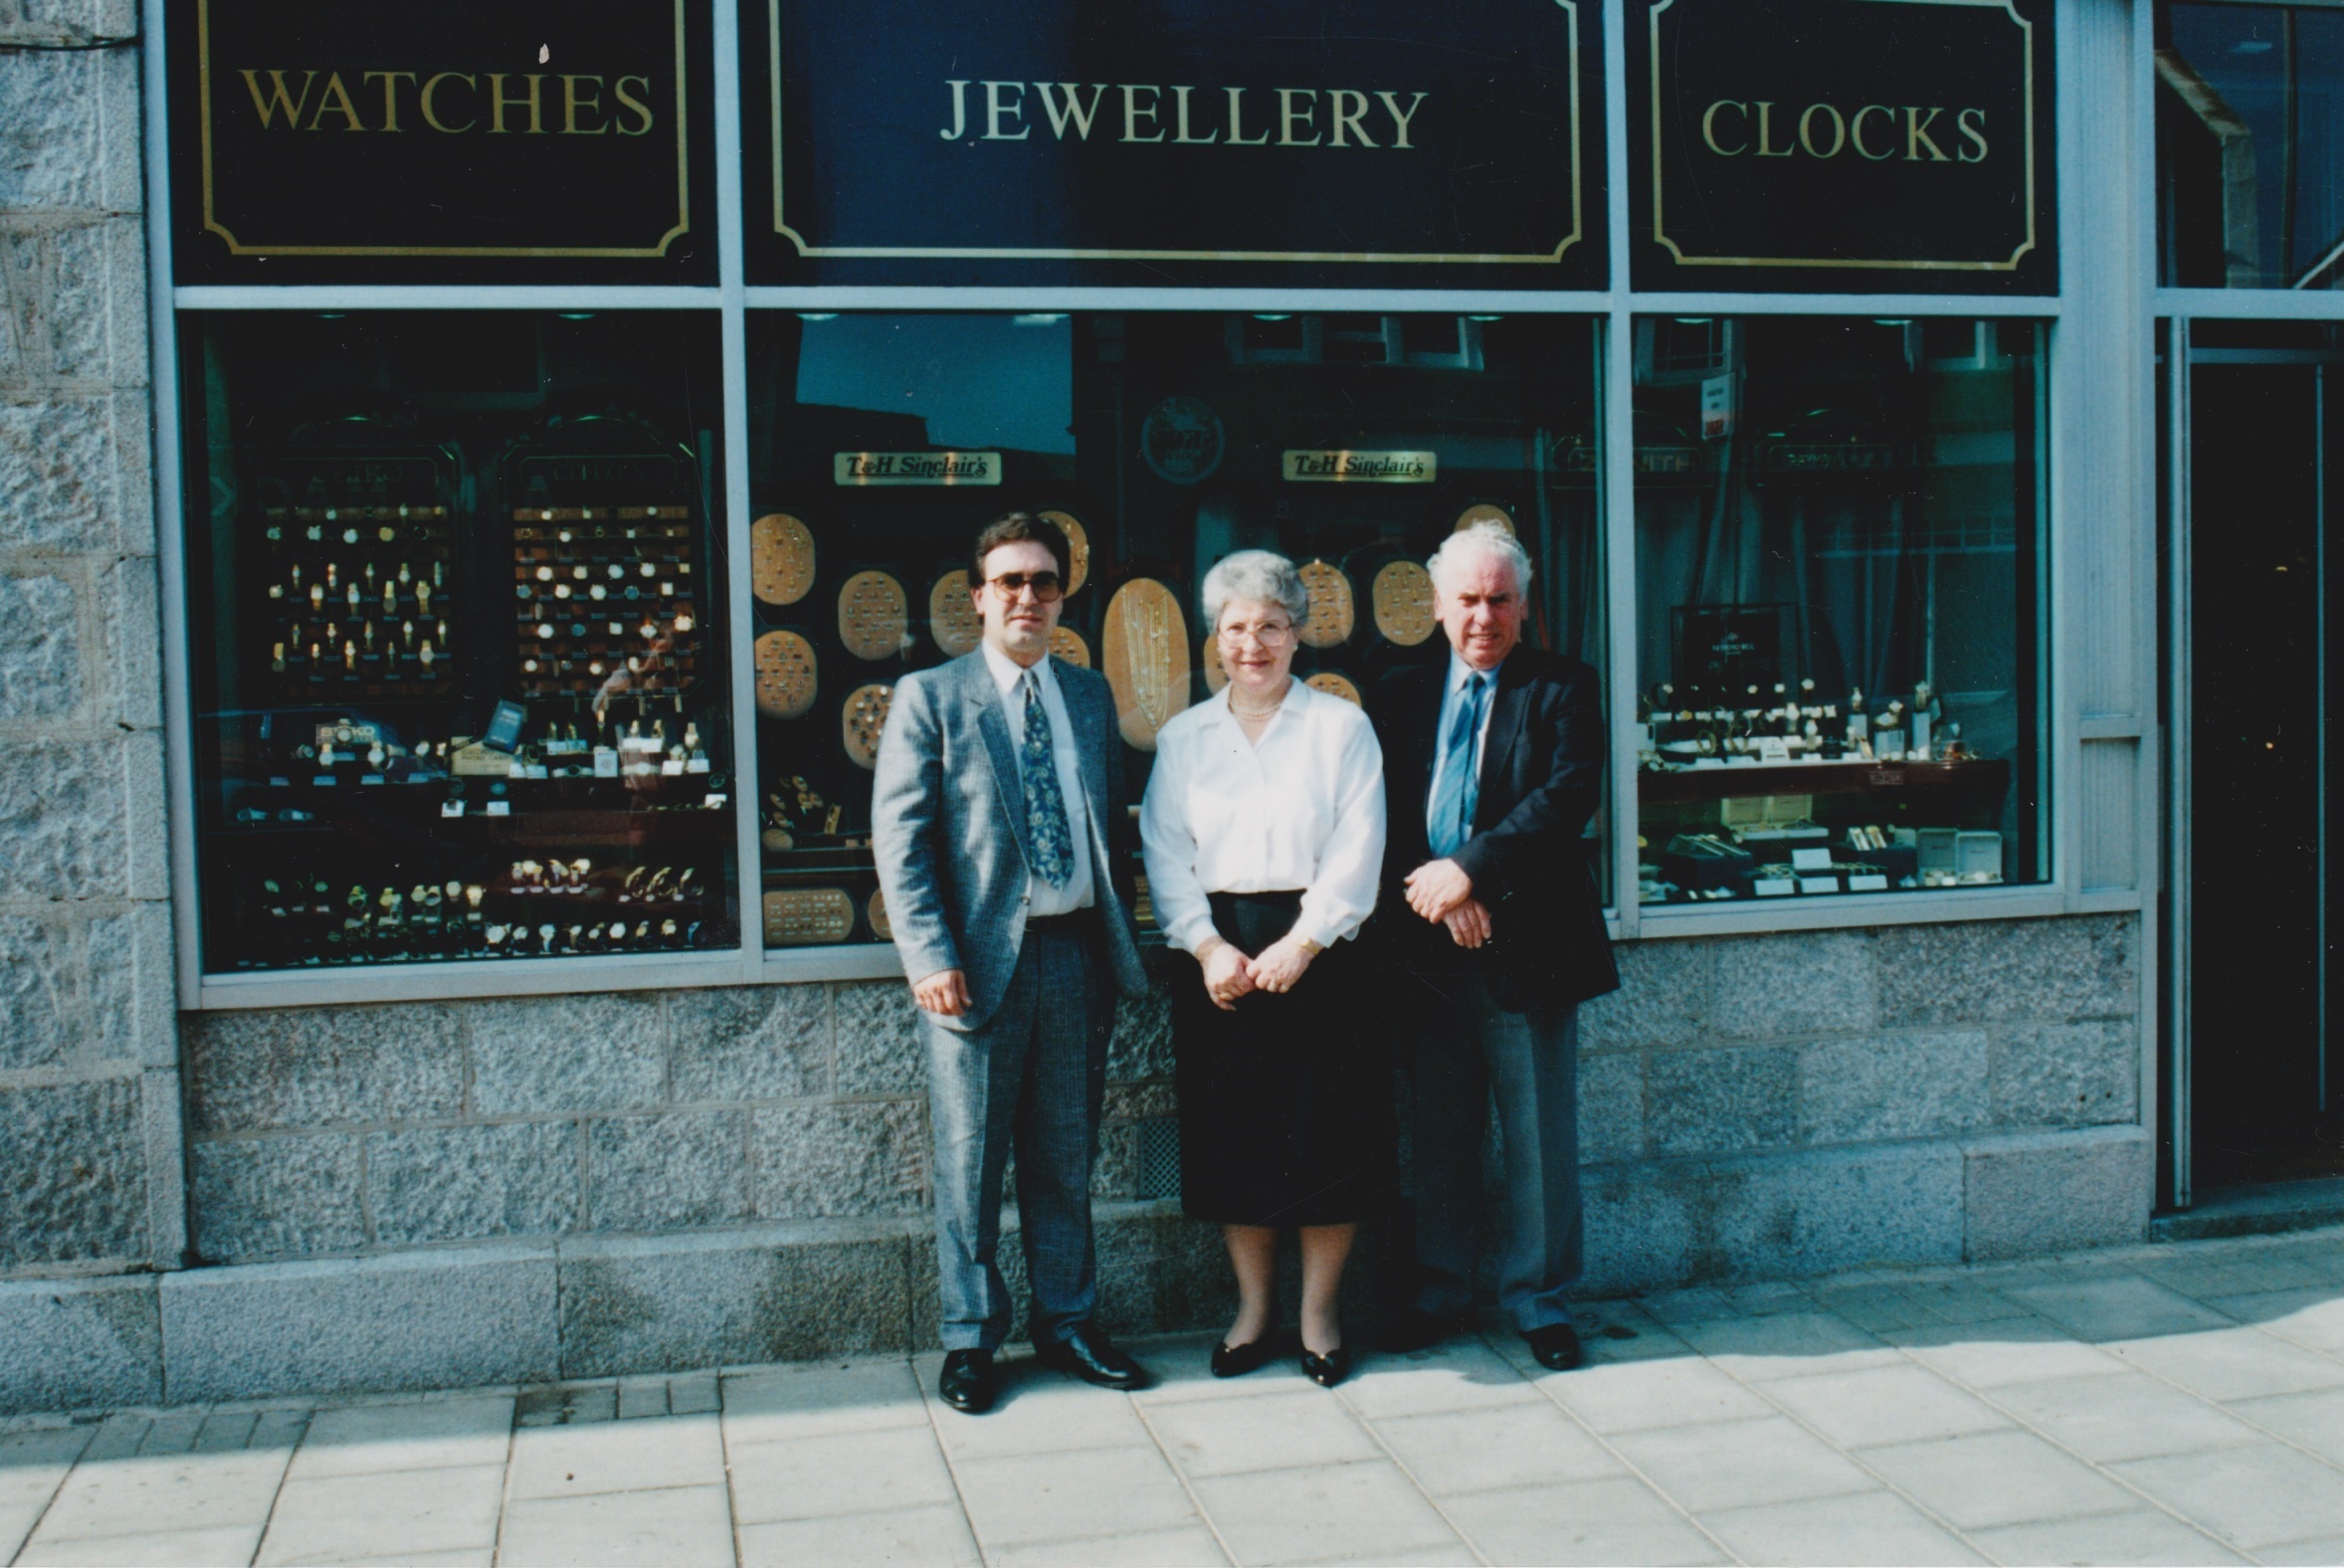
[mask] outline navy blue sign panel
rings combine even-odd
[[[305,0],[171,0],[169,15],[176,275],[181,282],[449,281],[712,283],[714,271],[709,0],[409,0],[373,7]]]
[[[1603,280],[1601,48],[1595,0],[1041,0],[1017,6],[972,6],[944,0],[742,0],[751,279],[769,283],[1285,285],[1599,288]]]
[[[2051,0],[1630,0],[1627,25],[1633,274],[1638,288],[1673,290],[1805,290],[1937,293],[2048,293],[2055,291]]]

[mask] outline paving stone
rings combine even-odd
[[[1193,1482],[1197,1497],[1218,1534],[1240,1562],[1321,1562],[1347,1558],[1416,1562],[1460,1543],[1456,1531],[1388,1461],[1377,1460],[1318,1468],[1200,1478]],[[990,1547],[995,1538],[980,1522],[978,1536]],[[1161,1506],[1168,1512],[1174,1504],[1167,1493]],[[1095,1528],[1078,1533],[1106,1533]]]
[[[197,1133],[214,1134],[452,1118],[463,1112],[463,1063],[454,1014],[447,1006],[402,1004],[393,1006],[216,1012],[191,1015],[184,1026],[190,1123]]]
[[[2172,1290],[2130,1274],[2120,1274],[2100,1278],[2063,1279],[2011,1285],[2004,1293],[2084,1339],[2102,1341],[2218,1329],[2230,1326],[2230,1319]]]
[[[928,1427],[929,1420],[918,1381],[906,1361],[891,1359],[790,1368],[728,1375],[722,1380],[723,1424],[727,1444],[734,1447],[763,1442],[902,1427]]]
[[[1631,1477],[1458,1496],[1443,1500],[1446,1513],[1489,1562],[1505,1564],[1589,1564],[1705,1565],[1731,1562],[1715,1542],[1643,1482]]]
[[[230,1454],[161,1456],[82,1463],[60,1487],[24,1548],[29,1561],[44,1561],[49,1541],[94,1538],[135,1533],[221,1528],[247,1528],[256,1536],[268,1518],[287,1465],[287,1453],[280,1450]]]
[[[58,1411],[155,1402],[162,1394],[162,1347],[155,1285],[151,1277],[0,1281],[0,1412]],[[0,1466],[0,1487],[7,1472]]]
[[[502,1237],[551,1236],[578,1228],[581,1218],[579,1131],[573,1122],[506,1123],[413,1129],[369,1135],[366,1139],[368,1197],[377,1241],[392,1245]]]
[[[2139,1027],[2128,1019],[2060,1024],[2012,1025],[1995,1032],[1991,1068],[1993,1119],[2004,1127],[2074,1126],[2133,1121],[2137,1114]]]
[[[79,1457],[88,1446],[95,1429],[89,1426],[11,1432],[0,1436],[0,1552],[11,1562]]]
[[[589,1496],[515,1499],[504,1508],[496,1561],[517,1568],[569,1568],[573,1565],[610,1564],[617,1568],[654,1564],[695,1565],[731,1561],[733,1550],[732,1530],[721,1474],[714,1484],[603,1493]]]
[[[359,1137],[341,1134],[197,1142],[189,1149],[193,1245],[199,1258],[221,1263],[351,1250],[367,1240],[361,1188],[362,1154]]]
[[[1209,1528],[1199,1526],[1061,1542],[1025,1543],[995,1550],[990,1557],[994,1568],[1193,1568],[1199,1564],[1223,1564],[1229,1560]]]
[[[1745,1038],[1869,1032],[1880,1021],[1873,957],[1876,934],[1869,930],[1767,935],[1722,940],[1718,943],[1709,1026],[1714,1035]]]
[[[2265,1443],[2197,1454],[2135,1461],[2111,1467],[2112,1472],[2243,1552],[2255,1555],[2261,1547],[2344,1533],[2344,1491],[2336,1470],[2287,1447]]]
[[[1910,1503],[1882,1491],[1845,1496],[1774,1503],[1705,1513],[1700,1520],[1746,1563],[1810,1565],[1926,1565],[1979,1563],[1986,1560]]]
[[[356,1560],[361,1554],[412,1561],[422,1553],[488,1549],[495,1544],[503,1470],[501,1464],[464,1469],[432,1469],[302,1479],[289,1478],[280,1494],[257,1560],[264,1567]]]
[[[1863,1040],[1825,1040],[1800,1049],[1797,1101],[1801,1138],[1810,1143],[1846,1143],[1940,1136],[1982,1125],[1990,1116],[1988,1081],[1989,1040],[1984,1031],[1946,1031],[1885,1035]]]
[[[588,1494],[724,1484],[724,1448],[715,1416],[650,1417],[588,1425],[526,1428],[513,1433],[508,1479],[509,1498],[563,1498]]]
[[[666,1416],[668,1412],[667,1397],[667,1379],[659,1376],[637,1376],[620,1379],[618,1386],[618,1420],[629,1421]]]
[[[609,994],[488,1002],[468,1005],[476,1111],[491,1115],[621,1110],[658,1104],[664,1090],[666,1039],[662,1000],[657,996]]]
[[[834,1065],[836,1091],[843,1096],[924,1096],[927,1090],[923,1023],[906,985],[898,981],[834,985],[830,990],[835,1022]]]
[[[2010,1419],[1920,1367],[1902,1364],[1815,1376],[1774,1379],[1765,1384],[1765,1395],[1838,1448],[1855,1449],[2011,1428]]]
[[[2115,1342],[2106,1347],[2120,1358],[2214,1401],[2234,1401],[2344,1386],[2344,1365],[2256,1329],[2240,1327]]]
[[[2316,1391],[2242,1401],[2230,1407],[2237,1415],[2344,1469],[2344,1390],[2324,1389]]]
[[[1616,1435],[1611,1441],[1645,1478],[1690,1513],[1802,1498],[1822,1497],[1877,1489],[1877,1482],[1847,1459],[1779,1415],[1754,1421],[1686,1429],[1661,1429]]]
[[[1149,1431],[1129,1398],[1114,1397],[1041,1368],[1027,1358],[1003,1359],[1004,1388],[1001,1400],[983,1421],[970,1420],[940,1407],[930,1410],[938,1439],[950,1463],[1010,1456],[1128,1447],[1153,1447]],[[923,1380],[923,1391],[932,1392],[933,1379]]]
[[[1772,1415],[1772,1407],[1705,1359],[1670,1359],[1581,1368],[1544,1384],[1547,1393],[1601,1434],[1611,1435],[1653,1429],[1752,1420]]]
[[[2273,1565],[2314,1565],[2318,1568],[2327,1568],[2344,1561],[2344,1535],[2336,1535],[2262,1548],[2257,1552],[2256,1561]]]
[[[755,1211],[765,1219],[794,1219],[917,1213],[926,1202],[926,1123],[923,1104],[912,1101],[772,1107],[755,1112],[752,1133]]]
[[[2122,1374],[2127,1369],[2121,1360],[2037,1318],[1983,1325],[1950,1325],[1886,1331],[1882,1337],[1924,1364],[1967,1387],[1988,1390],[2058,1378]]]
[[[1598,1441],[1545,1400],[1531,1404],[1376,1419],[1370,1425],[1421,1489],[1438,1498],[1463,1493],[1564,1483],[1626,1475],[1626,1468]]]
[[[958,1496],[931,1427],[921,1426],[856,1431],[835,1431],[816,1437],[749,1443],[728,1439],[727,1450],[732,1478],[734,1515],[740,1525],[956,1502]]]
[[[2058,1563],[2129,1568],[2159,1565],[2188,1568],[2192,1565],[2243,1563],[2247,1560],[2225,1549],[2216,1540],[2159,1510],[2143,1506],[2127,1512],[2006,1526],[1974,1532],[1972,1539],[2003,1563]],[[2320,1558],[2322,1564],[2340,1559]]]
[[[1875,933],[1881,973],[1893,978],[1884,993],[1883,1021],[1895,1025],[1963,1024],[2013,1018],[2070,1019],[2131,1017],[2139,1006],[2139,928],[2137,915],[2117,915],[1890,926]]]
[[[737,1530],[740,1568],[798,1568],[807,1563],[891,1563],[953,1565],[957,1568],[976,1568],[983,1560],[957,1502],[862,1513],[739,1525]]]
[[[604,1117],[589,1122],[589,1224],[596,1230],[646,1232],[709,1226],[745,1220],[749,1216],[747,1115],[738,1112],[682,1111],[653,1116]]]
[[[509,1448],[515,1402],[508,1396],[470,1394],[427,1400],[352,1405],[317,1411],[292,1464],[288,1478],[300,1481],[401,1471],[505,1466]]]
[[[668,1238],[578,1240],[561,1244],[561,1365],[569,1377],[674,1370],[909,1348],[911,1282],[906,1263],[909,1240],[900,1227],[874,1224],[848,1227],[765,1226]]]
[[[136,1077],[0,1087],[0,1169],[12,1173],[0,1187],[0,1267],[21,1269],[38,1264],[144,1258],[148,1233],[145,1150],[141,1130],[140,1086]],[[7,799],[5,778],[0,778],[0,804]]]
[[[215,1568],[221,1564],[251,1562],[262,1536],[261,1521],[249,1525],[152,1531],[97,1537],[41,1540],[38,1561],[45,1565],[103,1565],[137,1564],[145,1568]]]
[[[1870,1450],[1864,1456],[1866,1465],[1916,1501],[1964,1532],[2002,1525],[2127,1511],[2138,1505],[2135,1495],[2035,1436],[2019,1433],[1987,1433]]]
[[[1322,1391],[1312,1388],[1240,1401],[1205,1400],[1165,1405],[1152,1414],[1151,1423],[1173,1463],[1191,1478],[1331,1466],[1378,1458],[1382,1451],[1360,1422],[1342,1402],[1316,1397]]]
[[[1788,1144],[1796,1134],[1797,1057],[1791,1050],[1751,1048],[1658,1052],[1646,1059],[1647,1136],[1655,1153],[1673,1155],[1725,1153]]]
[[[1732,1376],[1751,1381],[1899,1364],[1901,1358],[1877,1339],[1827,1313],[1786,1313],[1769,1317],[1683,1325],[1678,1331],[1688,1344]]]
[[[828,989],[818,984],[686,989],[666,994],[676,1098],[682,1102],[718,1101],[727,1103],[800,1097],[828,1090],[831,1012]]]
[[[1995,1401],[2083,1459],[2102,1464],[2166,1455],[2190,1453],[2262,1441],[2253,1429],[2209,1404],[2150,1376],[2128,1372],[2114,1377],[2101,1375],[2017,1382],[1994,1392]]]

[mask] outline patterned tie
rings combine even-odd
[[[1446,745],[1439,787],[1427,812],[1432,853],[1444,859],[1454,855],[1469,835],[1477,800],[1477,778],[1474,763],[1475,742],[1480,723],[1485,677],[1476,673],[1470,678],[1464,702],[1460,703]]]
[[[1064,886],[1074,874],[1074,854],[1065,802],[1057,769],[1053,733],[1034,671],[1024,674],[1024,719],[1021,763],[1033,873],[1054,887]]]

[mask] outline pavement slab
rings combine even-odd
[[[2264,1441],[2253,1428],[2209,1403],[2146,1374],[2134,1373],[2116,1377],[2063,1378],[1997,1389],[1992,1398],[2055,1443],[2087,1461],[2100,1464],[2202,1451]]]
[[[1625,1477],[1461,1496],[1450,1500],[1446,1511],[1467,1540],[1489,1563],[1506,1565],[1573,1564],[1710,1565],[1733,1561],[1715,1540],[1641,1480]]]
[[[497,1558],[502,1568],[568,1568],[572,1565],[608,1565],[612,1568],[689,1568],[729,1560],[732,1554],[731,1521],[721,1480],[717,1484],[513,1500],[505,1510]]]
[[[1703,1514],[1701,1522],[1744,1562],[1753,1565],[1924,1565],[1983,1563],[1986,1559],[1909,1502],[1883,1491],[1835,1497],[1773,1503]]]

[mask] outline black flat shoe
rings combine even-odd
[[[1534,1358],[1544,1367],[1555,1370],[1569,1370],[1579,1366],[1583,1359],[1583,1349],[1575,1329],[1569,1324],[1556,1324],[1525,1331],[1523,1337]]]
[[[1348,1347],[1338,1347],[1323,1355],[1314,1354],[1305,1349],[1300,1358],[1301,1368],[1306,1377],[1320,1386],[1331,1389],[1346,1379],[1351,1369],[1351,1359]]]
[[[998,1378],[991,1353],[981,1349],[960,1349],[947,1351],[938,1379],[938,1397],[950,1407],[967,1414],[981,1414],[993,1407],[998,1391]]]
[[[1037,1362],[1101,1387],[1128,1391],[1149,1386],[1148,1374],[1110,1341],[1103,1331],[1088,1321],[1077,1325],[1064,1340],[1036,1347]]]
[[[1234,1347],[1225,1343],[1217,1345],[1211,1355],[1210,1366],[1213,1375],[1219,1378],[1237,1377],[1256,1371],[1269,1362],[1274,1354],[1268,1334]]]

